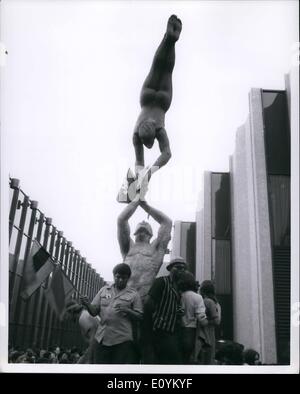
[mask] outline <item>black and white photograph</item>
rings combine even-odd
[[[202,374],[299,374],[299,2],[295,0],[143,1],[73,0],[1,0],[0,4],[1,162],[0,373],[23,372],[127,374]],[[133,388],[142,391],[143,381],[136,381],[137,387],[124,387],[125,381],[110,380],[107,389]],[[189,378],[180,383],[188,390]]]

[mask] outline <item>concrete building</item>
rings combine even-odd
[[[173,257],[180,256],[185,259],[189,271],[195,274],[196,262],[196,222],[191,222],[175,221],[171,254],[171,260]]]

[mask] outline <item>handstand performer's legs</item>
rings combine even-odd
[[[163,93],[164,95],[164,109],[167,110],[171,104],[172,96],[172,73],[175,63],[175,43],[179,37],[181,29],[181,21],[176,16],[172,15],[168,21],[167,30],[162,41],[155,54],[150,71],[143,85],[140,100],[141,106],[148,104],[151,99],[155,100],[155,96],[153,91]]]

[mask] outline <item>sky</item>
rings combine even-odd
[[[172,157],[168,164],[152,176],[147,197],[149,204],[161,210],[173,220],[194,221],[204,171],[229,171],[229,157],[234,151],[236,129],[248,119],[248,94],[251,88],[284,89],[284,75],[291,69],[298,38],[297,1],[83,1],[12,1],[1,1],[1,39],[9,53],[1,70],[1,134],[3,175],[19,179],[21,188],[32,199],[38,201],[40,210],[53,219],[53,223],[87,260],[105,280],[112,280],[112,268],[122,260],[117,240],[116,223],[118,215],[125,206],[116,202],[116,196],[129,167],[133,167],[135,159],[132,138],[133,129],[140,109],[139,102],[140,89],[149,70],[155,52],[164,34],[169,15],[176,14],[183,22],[182,34],[176,45],[176,62],[173,74],[173,100],[166,117],[166,128],[170,142]],[[152,150],[145,150],[145,164],[152,164],[160,153],[156,142]],[[140,208],[129,222],[133,231],[138,222],[148,218]],[[150,219],[156,231],[158,226]]]

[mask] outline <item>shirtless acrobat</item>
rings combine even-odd
[[[135,150],[136,161],[135,164],[135,169],[137,176],[144,168],[144,145],[150,150],[157,139],[161,153],[148,172],[148,181],[151,175],[168,162],[171,157],[171,152],[168,137],[165,128],[165,114],[168,110],[171,104],[172,98],[172,74],[175,63],[175,43],[179,38],[182,27],[181,21],[174,14],[168,19],[167,29],[163,39],[156,52],[153,61],[150,71],[143,85],[140,96],[141,111],[136,123],[133,135],[133,143]]]

